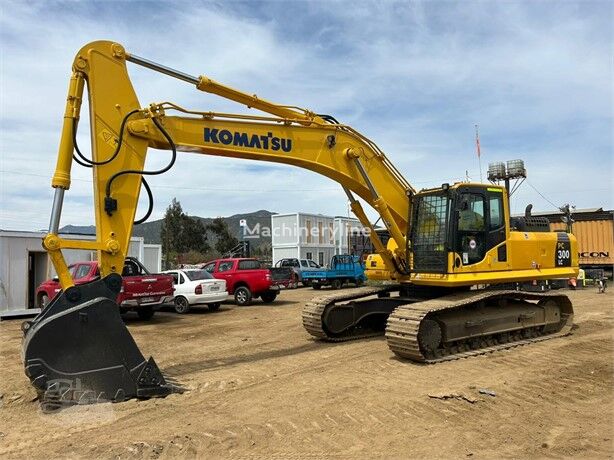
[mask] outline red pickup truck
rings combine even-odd
[[[174,289],[172,276],[163,274],[152,274],[136,259],[130,257],[126,259],[122,273],[122,287],[117,299],[117,303],[122,311],[136,311],[140,319],[147,320],[152,318],[156,308],[165,303],[172,303]],[[77,285],[93,281],[100,277],[98,261],[87,261],[85,262],[78,262],[69,266],[72,278]],[[61,288],[57,277],[42,283],[36,290],[36,296],[38,308],[43,308],[60,292]]]
[[[249,305],[255,299],[259,297],[266,303],[271,303],[276,299],[281,286],[288,287],[295,287],[297,283],[293,273],[289,270],[282,272],[273,272],[269,269],[263,268],[257,259],[247,258],[224,258],[205,263],[202,268],[212,274],[215,278],[225,280],[228,293],[234,296],[236,303],[241,306]]]

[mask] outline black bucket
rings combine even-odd
[[[25,372],[38,392],[41,403],[56,406],[110,401],[117,402],[136,397],[141,398],[167,396],[174,387],[168,384],[153,359],[146,360],[122,320],[116,300],[122,284],[120,275],[112,274],[103,279],[70,288],[60,294],[32,321],[24,323],[23,357]]]

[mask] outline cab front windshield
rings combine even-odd
[[[450,199],[447,194],[441,192],[421,195],[416,196],[413,205],[413,218],[411,234],[411,245],[413,257],[413,269],[422,272],[444,272],[446,268],[447,254],[446,250],[449,219],[450,213]]]
[[[436,245],[445,243],[449,213],[449,199],[447,195],[441,194],[429,194],[417,198],[415,204],[415,217],[413,227],[413,245]]]

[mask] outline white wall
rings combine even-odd
[[[298,229],[297,225],[298,219],[297,214],[279,214],[271,216],[272,246],[276,247],[289,246],[296,246],[298,242]]]
[[[158,273],[162,270],[161,266],[162,254],[162,250],[161,245],[153,244],[143,244],[143,257],[144,258],[140,259],[143,264],[150,272],[154,273]]]
[[[144,241],[144,237],[133,237],[130,242],[127,256],[136,258],[142,262],[144,258],[144,247],[143,249]]]
[[[28,252],[45,253],[42,243],[43,233],[33,232],[14,232],[0,231],[0,317],[11,311],[21,311],[26,310],[29,303],[28,286]],[[68,265],[80,260],[91,260],[91,251],[81,250],[64,250],[63,254]],[[36,278],[48,279],[56,275],[52,265],[46,258],[40,258],[46,261],[46,268],[39,266]],[[92,239],[79,235],[70,235],[75,239]],[[33,314],[39,309],[32,309]]]
[[[299,249],[297,246],[285,247],[277,247],[273,246],[272,251],[272,261],[273,265],[282,259],[287,258],[299,258]]]
[[[300,258],[309,259],[324,266],[329,265],[332,257],[335,253],[335,247],[309,246],[302,246],[300,249]]]
[[[335,254],[348,254],[350,250],[348,244],[348,232],[352,233],[356,233],[364,231],[364,227],[357,219],[344,217],[335,217]]]
[[[28,303],[28,252],[45,252],[42,246],[42,239],[46,233],[38,232],[22,232],[0,231],[0,317],[12,314],[37,313],[38,309],[27,309]],[[146,267],[153,271],[160,271],[161,261],[161,245],[144,245],[142,237],[132,237],[129,249],[129,254],[143,261],[145,257],[145,246],[149,246],[148,259]],[[68,265],[80,261],[96,260],[96,252],[88,250],[79,250],[67,249],[62,252]],[[49,279],[56,275],[53,265],[45,258],[47,262],[45,268],[37,267],[36,281],[38,285],[38,278]],[[82,235],[61,235],[66,238],[81,240],[93,240],[94,236]],[[154,261],[157,246],[158,262]]]
[[[304,229],[300,234],[299,243],[301,246],[308,245],[323,247],[334,247],[334,239],[333,235],[334,229],[334,220],[332,217],[320,215],[300,213],[299,216],[299,226]]]

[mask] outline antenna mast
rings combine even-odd
[[[478,124],[475,124],[476,140],[476,146],[478,159],[479,163],[480,177],[480,183],[484,182],[483,181],[482,171],[481,162],[481,153],[479,137],[479,128]]]

